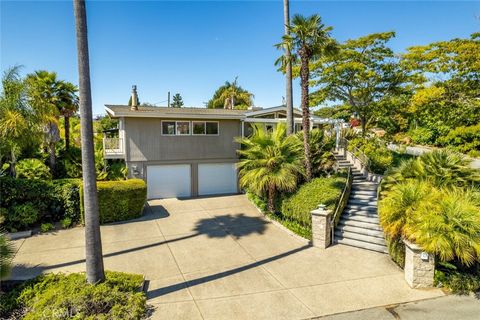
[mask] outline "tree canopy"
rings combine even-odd
[[[246,109],[253,104],[253,99],[254,95],[239,85],[236,77],[233,82],[226,81],[225,83],[216,90],[213,96],[207,103],[207,108],[241,109]]]

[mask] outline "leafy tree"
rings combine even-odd
[[[86,9],[84,0],[74,0],[74,9],[76,32],[79,72],[79,87],[80,97],[79,101],[81,120],[81,134],[82,156],[84,215],[86,247],[86,273],[88,283],[95,284],[105,280],[105,276],[103,260],[99,218],[99,209],[98,202],[94,156],[92,112],[89,59],[88,46]]]
[[[352,114],[351,108],[347,105],[340,105],[336,106],[332,106],[322,107],[313,112],[315,115],[322,118],[337,119],[344,119],[342,120],[347,121],[351,118]]]
[[[2,78],[2,92],[0,98],[0,152],[1,150],[0,162],[6,161],[10,161],[10,175],[15,177],[15,167],[19,153],[30,144],[32,140],[36,140],[36,133],[37,127],[35,121],[35,112],[29,105],[27,101],[27,91],[25,81],[19,77],[19,66],[6,70]]]
[[[313,104],[317,105],[325,101],[340,102],[349,105],[361,120],[362,130],[365,135],[367,125],[372,119],[375,108],[381,100],[389,96],[397,94],[402,91],[402,85],[406,80],[405,74],[402,70],[394,53],[387,45],[388,41],[395,36],[395,32],[373,33],[357,39],[348,40],[340,46],[338,54],[334,56],[324,56],[312,65],[314,82],[319,89],[312,94]]]
[[[410,73],[416,90],[410,102],[408,110],[412,119],[416,119],[414,125],[424,126],[435,132],[437,137],[445,135],[453,128],[460,126],[470,126],[480,123],[480,34],[475,34],[469,39],[455,39],[448,41],[435,42],[428,45],[411,47],[402,57],[401,63],[404,69]]]
[[[254,95],[246,90],[239,86],[236,77],[233,82],[226,81],[225,84],[218,88],[215,92],[213,96],[207,103],[207,107],[210,108],[238,109],[246,109],[252,105]]]
[[[238,165],[240,178],[240,186],[247,188],[260,196],[266,194],[268,198],[268,211],[275,212],[274,204],[275,194],[279,191],[292,191],[296,188],[299,177],[303,175],[302,158],[302,148],[297,139],[294,135],[286,136],[286,128],[284,124],[278,124],[273,132],[267,132],[263,127],[257,126],[254,127],[254,133],[249,137],[236,139],[242,146],[241,150],[237,151],[240,155],[240,161]]]
[[[309,64],[312,60],[331,55],[336,49],[336,43],[330,36],[331,27],[327,27],[321,22],[321,17],[317,15],[313,15],[309,17],[304,17],[301,15],[293,15],[292,24],[288,26],[289,33],[282,37],[282,42],[276,45],[280,50],[285,48],[291,52],[291,57],[283,56],[276,62],[283,67],[291,63],[300,65],[301,95],[302,121],[304,136],[304,146],[306,177],[307,181],[311,181],[312,175],[311,153],[309,142],[310,118],[309,82],[310,74]]]
[[[177,93],[173,96],[173,100],[171,106],[171,107],[175,108],[179,108],[183,106],[184,104],[183,100],[180,94],[178,93]]]

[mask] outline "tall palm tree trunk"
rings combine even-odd
[[[287,120],[286,118],[287,124],[287,135],[294,133],[294,127],[293,104],[292,79],[291,53],[289,47],[285,45],[285,55],[287,63],[286,66],[286,70],[285,74],[286,80],[286,102],[287,114],[286,112]],[[290,26],[289,17],[289,0],[284,0],[284,17],[285,35],[289,35],[289,24]]]
[[[79,81],[79,102],[81,122],[82,169],[83,177],[85,228],[86,252],[86,267],[87,281],[90,283],[97,283],[103,281],[105,277],[102,253],[102,249],[99,220],[99,214],[94,157],[92,110],[89,64],[86,12],[85,4],[85,0],[74,0],[74,7],[78,57]]]
[[[300,74],[301,82],[301,95],[302,117],[302,121],[304,141],[305,164],[306,180],[309,181],[312,179],[312,173],[311,154],[309,142],[310,121],[309,106],[309,60],[308,55],[304,52],[300,52],[301,64]]]
[[[69,122],[70,117],[68,116],[64,116],[64,120],[65,138],[65,149],[68,150],[69,150],[70,140],[70,120]]]

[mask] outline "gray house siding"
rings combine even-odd
[[[236,151],[239,147],[238,143],[234,142],[234,138],[241,135],[241,124],[239,120],[218,120],[219,124],[219,135],[211,136],[166,136],[161,134],[161,123],[162,119],[156,118],[125,118],[126,146],[126,158],[127,162],[170,162],[196,160],[237,159]],[[180,119],[183,121],[188,121],[188,119]]]
[[[198,165],[202,163],[234,163],[238,162],[237,150],[240,145],[233,140],[241,134],[241,122],[237,120],[210,120],[219,122],[219,134],[210,136],[172,136],[162,135],[161,128],[161,118],[124,118],[125,146],[126,153],[125,158],[129,171],[130,176],[143,179],[148,183],[147,175],[149,166],[167,164],[189,164],[191,168],[191,196],[198,196]],[[198,119],[181,119],[181,121],[198,121]],[[162,119],[167,122],[173,119]]]

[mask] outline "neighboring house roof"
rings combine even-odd
[[[106,110],[109,115],[115,118],[120,117],[143,117],[166,118],[172,118],[217,119],[241,119],[245,117],[246,110],[215,109],[201,108],[188,108],[184,107],[180,108],[156,107],[149,107],[139,106],[137,110],[131,110],[129,105],[106,105]]]
[[[281,106],[272,107],[263,109],[255,110],[245,110],[245,115],[248,117],[253,117],[266,114],[282,111],[286,111],[287,110],[285,105],[281,105]],[[294,108],[294,115],[302,117],[302,113],[300,109]]]

